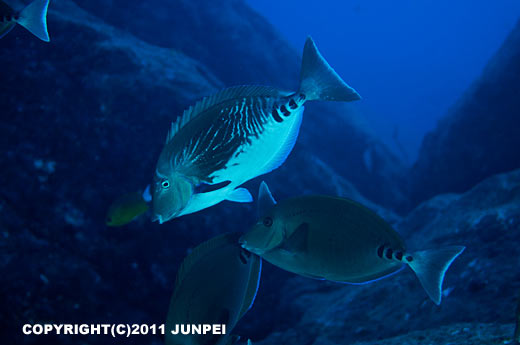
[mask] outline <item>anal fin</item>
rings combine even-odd
[[[252,202],[253,198],[250,192],[245,188],[237,188],[232,191],[226,196],[226,200],[234,202],[245,203]]]

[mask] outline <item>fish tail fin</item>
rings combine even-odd
[[[299,92],[304,95],[308,101],[317,100],[340,101],[353,101],[361,99],[360,95],[352,88],[344,82],[341,78],[330,66],[320,53],[311,37],[308,37],[304,47],[302,63],[300,75],[300,85]]]
[[[447,270],[456,257],[462,253],[465,247],[461,246],[452,246],[434,250],[429,250],[412,253],[408,264],[415,273],[426,292],[435,304],[440,305],[442,294],[442,283]]]
[[[35,0],[31,3],[20,12],[20,17],[17,23],[21,25],[34,35],[45,42],[49,42],[50,40],[47,29],[47,12],[48,8],[49,0]]]

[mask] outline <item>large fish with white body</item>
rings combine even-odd
[[[187,110],[172,126],[156,166],[153,194],[153,211],[155,219],[162,223],[176,217],[196,212],[214,205],[224,200],[239,202],[249,202],[253,199],[246,189],[237,187],[251,179],[274,170],[284,162],[294,146],[300,127],[305,102],[316,100],[341,101],[352,101],[360,99],[358,93],[344,82],[328,64],[320,54],[310,36],[305,43],[300,78],[300,86],[298,92],[287,92],[264,86],[240,86],[226,89],[212,96],[203,99]]]
[[[409,252],[399,235],[391,226],[375,213],[358,203],[348,199],[323,196],[305,196],[284,200],[276,204],[269,191],[266,184],[262,182],[259,194],[259,213],[263,214],[258,223],[247,233],[241,237],[240,242],[244,248],[260,256],[267,261],[285,270],[308,277],[333,281],[357,284],[366,283],[386,277],[408,266],[413,270],[430,298],[438,305],[441,301],[441,290],[445,272],[456,257],[464,250],[464,246],[451,246],[438,249]]]
[[[22,10],[18,12],[13,9],[3,1],[0,1],[0,38],[3,37],[13,29],[16,24],[19,24],[25,28],[34,35],[45,42],[49,42],[49,36],[47,30],[47,24],[46,19],[49,0],[35,0]]]
[[[171,300],[165,328],[165,345],[229,345],[237,339],[230,334],[233,328],[241,318],[252,306],[257,292],[261,273],[261,259],[240,247],[238,243],[239,234],[223,234],[209,240],[196,247],[184,260],[177,274],[174,291]],[[194,325],[193,324],[226,325],[225,334],[176,334],[178,329],[179,325]]]

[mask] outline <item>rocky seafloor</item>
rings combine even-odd
[[[115,342],[107,337],[23,336],[20,327],[26,323],[163,323],[178,265],[191,247],[221,232],[245,230],[254,220],[254,205],[226,203],[158,226],[145,216],[123,228],[107,228],[103,222],[108,207],[118,195],[144,187],[150,180],[170,122],[197,99],[230,85],[257,83],[293,89],[297,86],[300,54],[286,43],[271,25],[240,0],[206,1],[148,1],[135,5],[122,0],[88,1],[52,0],[48,18],[51,44],[44,44],[19,27],[0,40],[0,60],[2,64],[0,103],[0,182],[0,342],[7,344],[102,344]],[[255,195],[260,181],[265,178],[277,198],[313,193],[348,196],[370,206],[395,225],[412,249],[462,243],[467,248],[447,272],[443,303],[438,307],[431,303],[410,270],[369,285],[347,286],[301,278],[265,264],[256,303],[234,331],[259,344],[499,344],[511,339],[516,302],[520,288],[520,170],[518,143],[520,86],[519,25],[472,87],[433,132],[425,139],[417,165],[408,170],[369,130],[369,126],[348,105],[321,103],[307,105],[299,141],[285,164],[271,174],[245,184]],[[159,335],[117,340],[125,344],[161,344]],[[372,163],[368,167],[364,157],[369,150]]]

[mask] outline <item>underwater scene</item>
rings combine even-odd
[[[0,149],[0,344],[259,345],[393,345],[520,344],[520,1],[425,1],[193,0],[0,0]]]

